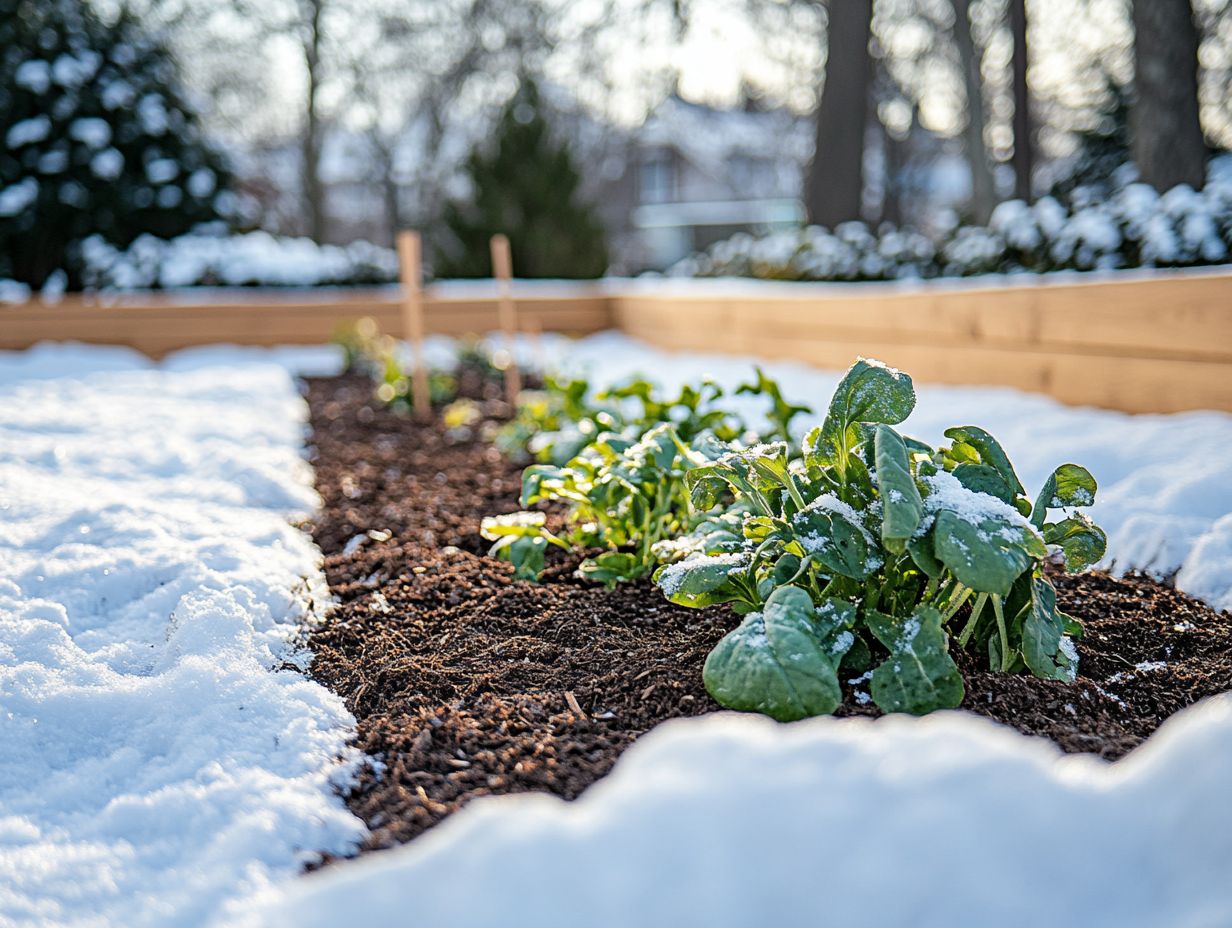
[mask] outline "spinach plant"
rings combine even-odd
[[[542,512],[523,512],[482,521],[482,536],[496,542],[490,553],[514,564],[516,576],[536,580],[542,570],[547,545],[607,549],[581,562],[579,575],[610,585],[647,574],[658,562],[661,543],[688,533],[699,523],[683,475],[703,456],[682,441],[672,424],[659,424],[633,442],[615,433],[603,433],[565,466],[545,464],[530,466],[524,471],[521,503],[525,508],[542,501],[563,501],[569,506],[569,531],[563,539],[547,530]]]
[[[899,434],[893,427],[908,418],[916,399],[909,376],[873,361],[859,360],[840,382],[823,423],[805,436],[800,457],[792,459],[786,441],[730,450],[688,470],[685,479],[696,511],[726,506],[740,511],[740,545],[710,532],[680,546],[688,555],[657,570],[654,577],[671,602],[698,607],[727,602],[746,617],[711,653],[704,668],[705,685],[720,704],[788,720],[832,712],[840,702],[839,674],[869,672],[871,697],[882,710],[918,713],[959,706],[965,692],[950,651],[951,647],[980,649],[994,671],[1028,671],[1043,678],[1073,680],[1078,665],[1072,638],[1082,633],[1077,623],[1060,611],[1043,567],[1051,547],[1062,554],[1067,570],[1083,570],[1103,557],[1105,534],[1078,510],[1093,503],[1097,483],[1083,467],[1065,463],[1051,475],[1032,504],[1002,448],[988,432],[970,425],[947,430],[948,444],[936,449]]]

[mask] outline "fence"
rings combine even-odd
[[[1044,278],[1006,284],[833,285],[703,282],[562,287],[516,289],[518,310],[544,330],[579,335],[614,327],[658,347],[798,360],[830,368],[845,368],[858,355],[873,356],[909,371],[920,382],[1000,385],[1052,395],[1063,402],[1139,412],[1171,412],[1190,409],[1232,410],[1232,270],[1111,275],[1098,279]],[[397,292],[386,290],[302,296],[258,291],[208,303],[165,297],[128,298],[109,305],[78,296],[49,307],[33,303],[0,309],[0,348],[22,348],[43,340],[70,340],[129,345],[156,358],[180,347],[217,342],[257,345],[320,343],[329,339],[339,323],[365,315],[374,316],[384,331],[397,332],[401,326]],[[462,334],[495,328],[496,298],[471,285],[460,292],[447,287],[427,296],[424,317],[428,333]]]

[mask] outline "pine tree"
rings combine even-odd
[[[167,239],[185,233],[199,223],[220,219],[220,195],[229,178],[220,157],[203,143],[197,118],[177,86],[177,70],[166,46],[146,33],[126,13],[114,22],[104,22],[84,0],[0,0],[0,278],[9,277],[38,288],[57,270],[65,271],[69,287],[81,286],[81,241],[95,234],[121,249],[145,232]]]
[[[511,239],[514,276],[521,278],[594,278],[604,274],[608,261],[604,231],[591,206],[578,197],[580,179],[568,145],[553,139],[535,84],[524,76],[517,94],[503,110],[491,146],[477,145],[466,163],[472,192],[468,199],[447,202],[443,216],[450,241],[436,253],[435,276],[443,278],[490,277],[489,239],[500,231]]]

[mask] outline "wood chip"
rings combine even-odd
[[[565,691],[565,698],[571,711],[582,719],[587,720],[589,717],[580,705],[576,697],[572,691]]]

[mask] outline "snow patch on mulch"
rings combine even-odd
[[[328,598],[317,550],[287,520],[315,506],[308,466],[301,457],[305,408],[282,368],[231,361],[222,369],[184,359],[178,372],[160,369],[124,350],[45,347],[20,355],[0,355],[0,924],[194,925],[208,922],[229,903],[294,873],[320,851],[347,852],[364,830],[339,801],[334,788],[355,761],[345,745],[354,723],[339,699],[283,662],[304,664],[291,639]]]
[[[621,758],[612,774],[572,804],[544,795],[480,799],[411,845],[366,857],[286,885],[251,917],[252,924],[301,928],[363,923],[468,926],[521,925],[602,928],[645,926],[861,925],[966,926],[1222,925],[1232,913],[1232,807],[1225,798],[1232,771],[1232,697],[1219,697],[1175,716],[1142,748],[1112,766],[1086,756],[1061,756],[1053,746],[968,714],[940,713],[921,720],[892,716],[875,721],[825,718],[782,726],[761,718],[726,713],[664,724],[643,737]]]

